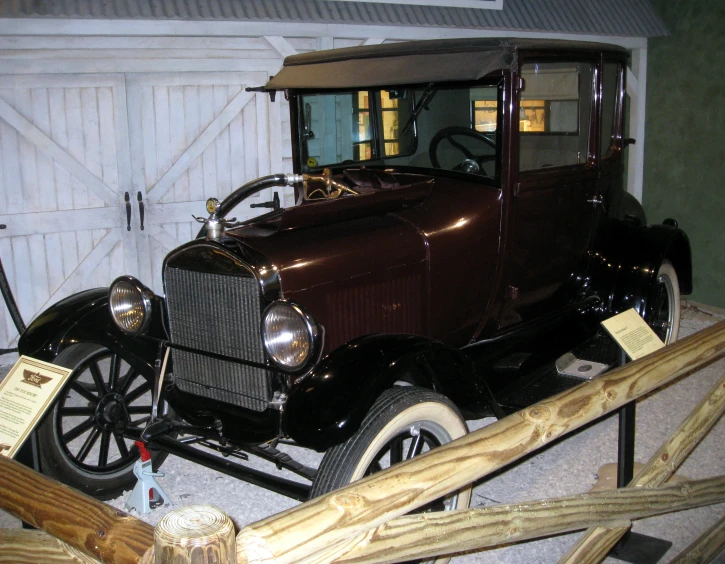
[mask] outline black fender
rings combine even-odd
[[[35,318],[20,337],[18,344],[19,353],[52,363],[56,356],[69,346],[80,343],[95,343],[106,347],[113,352],[121,354],[124,359],[146,377],[152,380],[154,373],[154,364],[158,351],[158,341],[144,336],[134,337],[122,332],[112,320],[108,306],[108,288],[99,288],[81,292],[68,297],[51,306]],[[159,339],[166,339],[162,321],[164,313],[162,300],[154,296],[153,303],[153,315],[147,335],[154,335]]]
[[[646,315],[647,299],[656,280],[656,276],[660,266],[665,259],[669,260],[677,273],[682,295],[692,292],[692,268],[690,244],[686,233],[680,229],[669,225],[640,225],[634,221],[611,220],[600,228],[593,248],[590,275],[593,289],[599,294],[609,314],[621,312],[632,307],[644,316]]]
[[[447,396],[458,405],[470,404],[476,398],[487,397],[487,388],[481,389],[475,378],[473,365],[465,354],[440,342],[419,336],[383,334],[365,336],[351,341],[332,352],[291,388],[282,416],[283,430],[300,445],[321,451],[345,441],[356,432],[365,416],[381,393],[400,381],[432,389]]]

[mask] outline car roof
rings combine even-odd
[[[607,44],[573,41],[526,39],[477,38],[473,39],[460,39],[404,42],[318,51],[290,56],[285,59],[283,69],[265,85],[265,90],[300,89],[325,89],[388,86],[440,82],[476,80],[496,71],[514,69],[519,51],[546,52],[601,52],[618,53],[624,56],[627,52],[624,48]]]

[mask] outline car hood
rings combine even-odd
[[[392,214],[383,214],[303,226],[295,223],[294,228],[280,219],[276,230],[269,224],[251,226],[228,233],[229,237],[246,247],[263,256],[269,261],[268,266],[279,274],[281,285],[281,297],[290,298],[301,292],[318,290],[354,280],[377,279],[380,274],[397,269],[405,270],[412,265],[422,266],[426,259],[425,240],[415,227]]]

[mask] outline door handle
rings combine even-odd
[[[128,192],[125,192],[125,196],[124,196],[126,212],[127,226],[127,231],[131,231],[131,209],[130,196]]]
[[[606,209],[603,198],[601,195],[595,195],[592,199],[588,199],[587,202],[590,203],[596,208],[597,205],[601,205],[602,209],[602,211],[606,213]]]
[[[138,205],[139,207],[140,225],[140,229],[144,231],[144,221],[145,207],[143,202],[142,193],[139,191],[137,194]]]

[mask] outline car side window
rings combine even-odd
[[[600,156],[605,156],[610,150],[615,132],[614,124],[618,86],[618,64],[613,62],[605,62],[603,66],[602,81],[602,114],[601,125]]]
[[[593,64],[577,62],[561,63],[524,63],[521,68],[523,83],[520,96],[519,115],[519,170],[527,170],[583,164],[587,162],[591,115],[591,97],[594,73]]]

